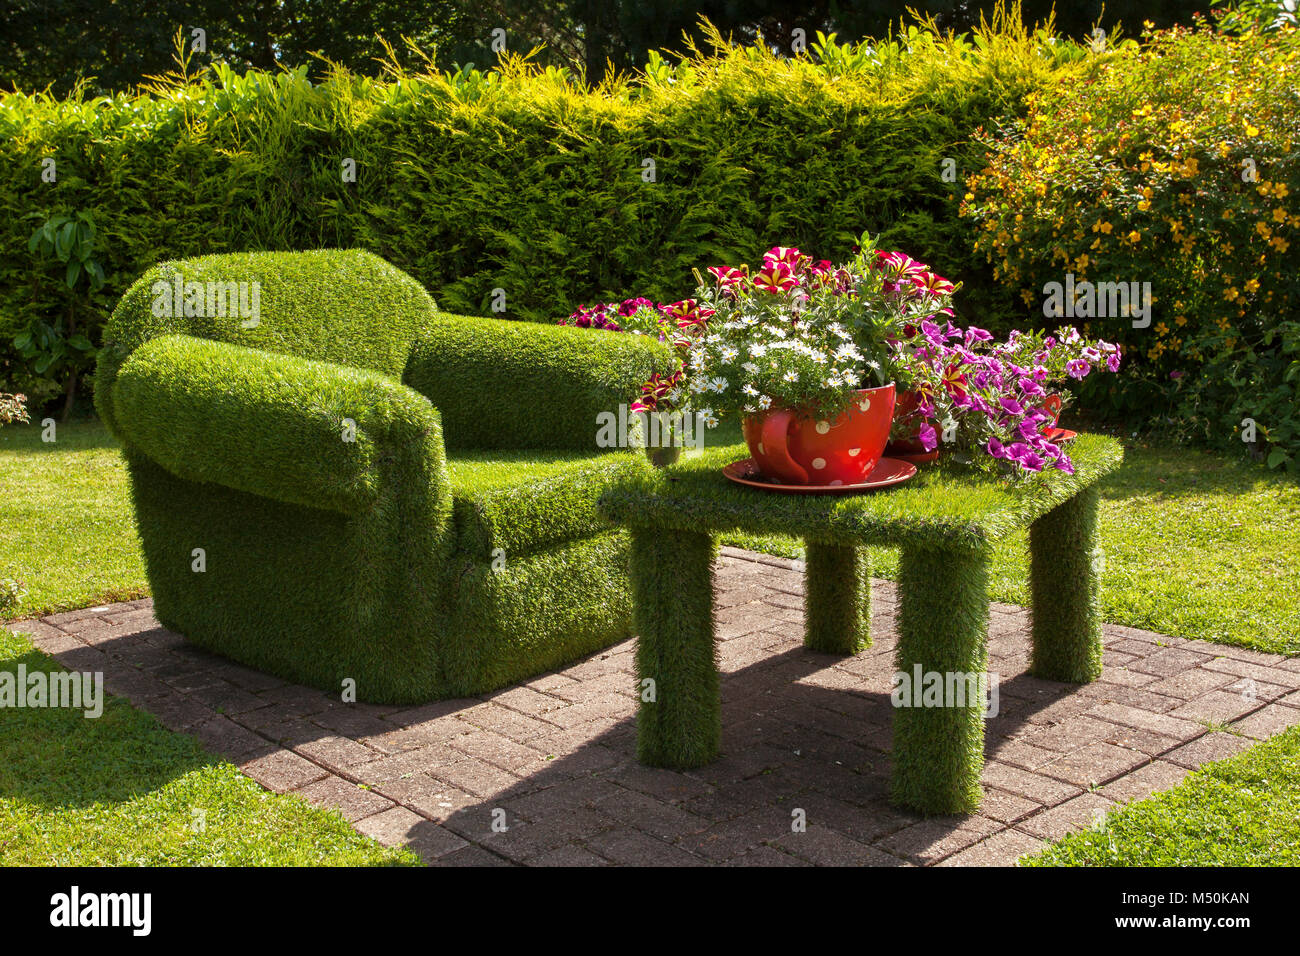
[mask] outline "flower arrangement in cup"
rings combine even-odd
[[[710,314],[702,333],[691,343],[687,360],[687,387],[712,423],[721,413],[758,414],[774,407],[796,409],[811,417],[834,417],[860,388],[910,383],[908,354],[921,322],[950,314],[955,286],[899,252],[878,252],[873,238],[864,234],[854,258],[840,266],[815,260],[792,247],[775,247],[766,253],[760,268],[718,266],[707,269],[714,281],[699,280],[696,298],[700,312]]]
[[[1021,475],[1053,468],[1072,474],[1073,465],[1065,449],[1052,438],[1051,429],[1070,395],[1059,387],[1068,379],[1081,379],[1094,371],[1117,371],[1121,360],[1120,346],[1101,340],[1086,342],[1073,327],[1063,327],[1054,334],[1013,332],[1005,342],[995,342],[991,333],[973,326],[964,330],[951,325],[925,322],[919,327],[923,341],[910,351],[909,370],[917,397],[908,414],[895,421],[895,434],[911,436],[927,450],[937,447],[941,427],[967,460],[1003,473]]]

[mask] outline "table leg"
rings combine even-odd
[[[985,701],[980,691],[987,686],[988,551],[937,551],[909,547],[902,550],[899,568],[899,640],[894,691],[892,796],[896,804],[928,814],[975,813],[981,801]],[[925,692],[941,680],[939,695]]]
[[[855,654],[871,645],[870,629],[870,568],[865,551],[856,547],[831,545],[807,541],[805,545],[806,557],[805,590],[805,646],[814,651],[839,654]]]
[[[718,548],[711,535],[633,527],[631,534],[631,576],[637,645],[635,662],[639,702],[637,758],[646,765],[682,769],[702,766],[718,756],[721,736],[721,702],[714,638],[712,566]]]
[[[1102,560],[1097,521],[1099,493],[1094,484],[1037,519],[1030,527],[1032,614],[1032,638],[1031,673],[1041,678],[1080,683],[1095,681],[1102,673],[1102,621],[1100,605],[1100,575]]]

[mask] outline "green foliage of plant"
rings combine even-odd
[[[506,317],[553,321],[582,302],[607,301],[633,289],[671,301],[691,285],[691,270],[711,263],[752,259],[779,241],[842,258],[864,228],[967,283],[964,306],[987,322],[1010,311],[978,267],[968,229],[955,215],[961,187],[943,176],[977,169],[982,152],[969,133],[1003,114],[1021,114],[1026,95],[1080,69],[1077,47],[1003,17],[977,33],[942,37],[928,28],[867,44],[819,43],[816,51],[785,60],[764,47],[731,46],[714,34],[717,49],[590,89],[565,71],[535,69],[524,57],[506,57],[499,70],[398,70],[378,80],[336,71],[314,86],[304,70],[241,74],[220,65],[196,74],[186,65],[139,93],[93,98],[82,87],[61,101],[42,93],[0,94],[0,236],[11,248],[25,240],[24,217],[75,208],[94,216],[105,283],[82,330],[95,345],[110,304],[155,262],[223,252],[366,247],[416,276],[448,311],[485,314],[505,293]],[[8,259],[0,267],[0,341],[7,341],[49,304],[37,265]],[[43,179],[45,159],[54,161],[54,182]]]
[[[142,277],[121,301],[106,331],[97,378],[100,414],[125,447],[137,523],[158,620],[200,645],[288,679],[334,690],[353,680],[359,700],[410,702],[481,692],[549,669],[628,636],[627,536],[613,533],[594,508],[600,492],[626,474],[650,468],[639,450],[595,455],[596,411],[627,403],[656,365],[666,369],[671,355],[658,342],[541,324],[442,315],[416,281],[370,253],[355,250],[224,255],[166,263]],[[245,282],[260,288],[256,314],[214,312],[216,289]],[[535,399],[541,383],[571,385],[560,411]],[[446,459],[443,428],[464,431],[452,447],[476,449],[460,466]]]
[[[965,211],[979,230],[978,248],[994,266],[994,276],[1033,305],[1047,281],[1150,282],[1153,312],[1132,323],[1127,315],[1090,319],[1094,330],[1125,345],[1128,358],[1117,382],[1084,383],[1083,400],[1097,408],[1157,420],[1176,435],[1239,448],[1237,430],[1257,422],[1259,446],[1272,466],[1300,467],[1300,279],[1293,246],[1300,223],[1300,30],[1288,25],[1267,33],[1249,29],[1237,37],[1201,29],[1149,35],[1142,51],[1122,49],[1092,81],[1033,96],[1031,116],[991,141],[991,164],[970,181]]]
[[[61,275],[64,296],[55,296],[56,306],[33,314],[13,338],[12,345],[21,357],[28,361],[36,374],[65,379],[65,405],[63,417],[66,422],[73,405],[79,376],[91,366],[96,354],[91,341],[78,327],[78,320],[87,310],[87,304],[77,292],[84,278],[91,294],[104,287],[104,271],[96,255],[96,229],[93,219],[83,211],[70,215],[57,215],[48,219],[33,232],[28,241],[28,250],[42,266],[52,262]]]

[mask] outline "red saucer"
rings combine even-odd
[[[852,484],[824,485],[794,485],[781,483],[763,476],[752,458],[747,458],[723,467],[723,475],[735,483],[768,491],[791,494],[841,494],[870,491],[893,486],[912,478],[918,472],[915,464],[888,457],[882,457],[865,482]]]

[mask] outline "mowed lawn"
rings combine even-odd
[[[419,862],[410,851],[385,848],[354,830],[339,812],[316,809],[295,795],[269,793],[228,762],[207,754],[194,737],[166,730],[154,717],[110,695],[100,716],[88,719],[81,710],[66,708],[0,708],[0,866],[248,865],[409,865]],[[0,671],[55,672],[61,667],[22,636],[0,629]]]
[[[125,467],[118,445],[99,421],[56,426],[54,443],[43,443],[39,426],[7,426],[0,429],[0,567],[0,579],[16,578],[24,582],[30,594],[7,616],[12,619],[141,597],[149,592],[134,526]]]

